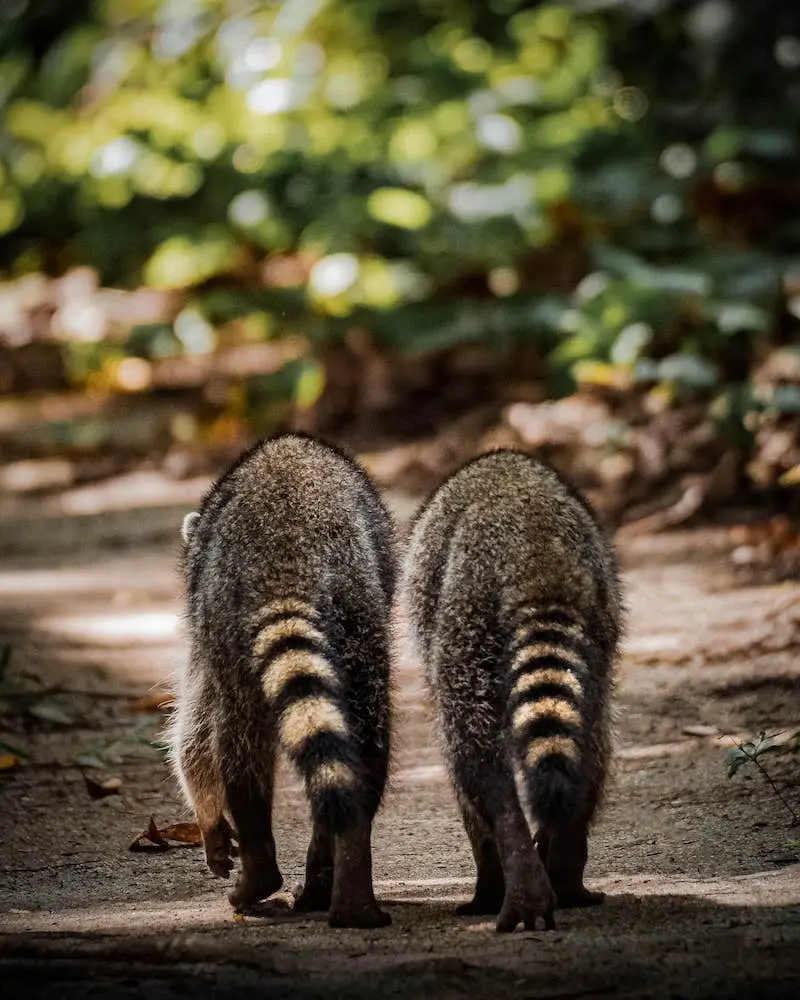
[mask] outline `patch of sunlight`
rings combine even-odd
[[[178,314],[174,321],[174,332],[188,354],[198,355],[211,353],[216,345],[216,337],[214,329],[202,314],[196,309],[187,306]]]
[[[262,81],[251,88],[247,96],[247,106],[252,113],[259,115],[270,115],[282,113],[291,110],[296,102],[292,80],[285,79],[270,79]]]
[[[90,164],[90,172],[96,177],[111,176],[126,173],[131,170],[138,160],[141,154],[141,147],[137,142],[127,136],[121,136],[106,143],[93,154]]]
[[[395,781],[414,783],[436,783],[444,780],[446,776],[443,765],[439,764],[429,765],[402,768],[397,771],[394,777]]]
[[[476,37],[471,37],[458,42],[451,53],[451,59],[459,69],[469,73],[482,73],[488,70],[491,65],[493,53],[492,47],[484,40]]]
[[[400,288],[392,267],[382,260],[377,259],[364,262],[361,269],[360,286],[362,299],[365,304],[379,308],[389,308],[398,303],[401,298]]]
[[[624,645],[624,655],[631,656],[652,655],[681,649],[683,645],[683,638],[678,632],[668,633],[651,633],[646,635],[629,639]]]
[[[433,900],[443,900],[470,895],[475,883],[473,875],[463,877],[437,877],[413,879],[374,879],[374,886],[390,900],[421,903]]]
[[[147,927],[148,931],[174,931],[175,926],[198,927],[212,923],[231,923],[231,909],[225,895],[209,892],[204,896],[195,896],[190,900],[161,903],[103,902],[96,905],[62,910],[26,911],[4,914],[4,931],[13,928],[22,931],[35,931],[41,929],[81,932],[101,931],[108,934],[116,931],[129,932],[132,926]],[[90,864],[86,865],[86,878],[91,882],[100,877]]]
[[[481,185],[471,182],[455,185],[451,188],[448,200],[448,207],[453,214],[465,221],[473,221],[505,215],[517,216],[533,208],[536,189],[534,178],[526,175],[515,175],[501,185]]]
[[[282,45],[276,38],[256,38],[251,40],[244,51],[243,60],[246,68],[252,72],[264,73],[276,67],[281,60],[283,53]]]
[[[325,371],[322,365],[310,359],[304,366],[295,386],[294,395],[295,402],[300,409],[307,409],[311,407],[319,400],[325,387]]]
[[[622,747],[617,750],[617,757],[622,760],[645,760],[649,759],[676,756],[695,750],[701,745],[694,739],[688,738],[684,740],[667,743],[643,745],[637,745],[629,747]]]
[[[632,894],[638,896],[671,896],[694,897],[731,906],[780,906],[800,903],[800,864],[788,868],[762,871],[744,875],[709,878],[694,878],[678,875],[641,874],[627,875],[612,873],[590,880],[590,887],[598,887],[610,895]]]
[[[339,72],[331,75],[325,85],[325,97],[328,103],[339,110],[346,110],[354,107],[361,102],[364,96],[364,82],[360,76],[353,72]]]
[[[224,147],[226,137],[224,128],[219,123],[211,123],[197,127],[189,138],[190,147],[197,156],[204,160],[214,160],[220,155]]]
[[[144,269],[145,282],[152,286],[167,288],[181,288],[200,283],[229,268],[233,263],[237,248],[231,237],[222,232],[190,239],[182,236],[171,236],[159,246],[147,262]]]
[[[247,190],[239,193],[230,202],[228,208],[228,218],[234,223],[244,228],[256,226],[265,221],[270,213],[270,204],[265,194],[257,190]]]
[[[309,283],[313,292],[322,297],[332,297],[342,294],[353,286],[358,279],[359,273],[359,261],[353,254],[345,253],[340,253],[328,256],[317,262],[310,272]]]
[[[514,153],[520,148],[522,141],[522,130],[515,120],[504,114],[497,113],[484,115],[476,124],[476,133],[478,140],[484,147],[502,153]]]
[[[430,220],[432,213],[431,207],[427,199],[419,193],[400,188],[380,188],[371,193],[366,204],[370,215],[378,221],[401,228],[412,229],[422,229]]]
[[[151,643],[170,641],[178,637],[179,616],[171,612],[159,611],[130,611],[123,613],[105,613],[86,615],[54,616],[42,618],[36,623],[39,629],[67,637],[102,645],[106,644],[115,645],[128,642]]]
[[[69,593],[73,596],[80,593],[98,590],[98,576],[96,571],[87,572],[79,570],[49,569],[47,570],[19,570],[0,573],[0,595],[18,598],[40,594],[61,593]]]
[[[395,131],[389,143],[389,158],[394,162],[423,162],[435,155],[437,147],[437,138],[430,125],[420,121],[407,121],[400,124]]]

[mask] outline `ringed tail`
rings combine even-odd
[[[586,659],[586,646],[581,627],[575,615],[560,607],[537,608],[527,607],[517,612],[510,650],[509,706],[509,730],[515,770],[531,812],[539,822],[554,823],[579,815],[587,798],[587,780],[583,757],[585,751]]]
[[[363,794],[358,755],[342,691],[342,679],[334,653],[321,629],[317,611],[310,603],[294,598],[284,598],[269,602],[258,612],[253,649],[254,664],[259,673],[262,691],[276,718],[279,742],[303,777],[314,820],[325,824],[335,833],[344,831],[359,816]]]

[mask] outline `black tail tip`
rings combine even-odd
[[[322,824],[334,834],[340,834],[352,827],[360,820],[364,813],[361,797],[352,789],[330,787],[311,791],[309,797],[311,801],[312,816],[316,822]]]
[[[526,789],[531,809],[538,820],[545,822],[557,822],[573,819],[583,811],[588,791],[586,777],[582,768],[578,763],[562,755],[554,755],[544,758],[531,768],[527,769],[526,778]]]

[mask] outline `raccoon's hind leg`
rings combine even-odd
[[[379,907],[374,895],[371,840],[372,822],[381,802],[388,774],[390,739],[389,647],[386,630],[369,613],[365,621],[363,613],[356,613],[346,621],[345,634],[358,644],[346,649],[344,661],[347,665],[347,701],[352,724],[351,737],[357,776],[354,800],[357,806],[351,821],[335,831],[333,884],[329,923],[333,927],[384,927],[391,923],[390,915]]]
[[[201,832],[208,866],[212,873],[219,877],[227,877],[234,866],[231,857],[231,829],[224,815],[226,803],[224,787],[217,752],[213,694],[211,688],[191,665],[186,682],[178,698],[170,736],[172,764],[186,800],[192,809]]]
[[[461,761],[456,773],[461,795],[469,798],[479,814],[484,816],[493,835],[503,875],[504,894],[496,926],[497,932],[512,932],[521,921],[527,931],[536,929],[537,918],[542,918],[545,929],[554,929],[553,912],[556,902],[545,868],[535,847],[523,812],[519,802],[513,777],[507,767],[501,762],[495,764],[473,760]]]
[[[328,911],[331,905],[333,886],[334,858],[333,852],[334,844],[333,837],[326,825],[319,821],[314,821],[312,837],[307,853],[305,885],[293,908],[299,912]]]
[[[281,888],[283,880],[277,865],[275,843],[272,828],[272,807],[275,754],[274,742],[265,739],[263,728],[252,725],[243,733],[220,732],[220,753],[225,791],[229,812],[237,833],[241,866],[241,871],[235,887],[228,896],[234,909],[244,910],[253,904],[268,897]]]
[[[503,871],[495,840],[487,823],[481,818],[476,810],[463,796],[459,796],[459,803],[465,828],[469,838],[477,870],[477,877],[474,897],[470,902],[459,905],[456,910],[457,915],[486,915],[499,913],[502,907],[505,893]]]
[[[585,887],[583,877],[588,855],[588,832],[602,789],[605,777],[605,762],[607,754],[607,738],[604,734],[592,742],[593,749],[588,798],[585,809],[575,817],[541,823],[536,838],[538,850],[557,896],[559,908],[585,907],[602,904],[606,895],[602,892],[589,890]],[[595,732],[601,731],[604,724],[602,720],[596,724]]]
[[[511,750],[517,771],[520,793],[532,819],[538,822],[537,846],[561,908],[602,903],[603,893],[592,893],[583,886],[583,874],[587,859],[587,836],[604,775],[605,746],[603,710],[606,694],[598,684],[599,653],[588,638],[586,627],[568,610],[556,607],[525,610],[512,647],[509,717]]]
[[[599,905],[604,901],[605,895],[602,891],[592,891],[586,888],[583,882],[583,875],[588,856],[588,822],[563,822],[543,827],[537,835],[536,841],[539,854],[544,864],[558,900],[558,909]]]

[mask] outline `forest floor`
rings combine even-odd
[[[761,585],[732,578],[729,533],[713,526],[634,538],[620,544],[631,624],[619,669],[617,762],[604,809],[592,835],[587,883],[608,893],[603,907],[557,912],[557,931],[497,935],[490,920],[454,917],[454,905],[472,894],[473,862],[432,734],[417,663],[399,664],[395,774],[374,832],[376,894],[393,916],[392,926],[376,931],[330,930],[324,919],[290,914],[234,920],[223,883],[212,878],[197,847],[134,852],[127,848],[153,816],[158,826],[188,819],[157,743],[160,716],[132,712],[131,700],[166,682],[185,657],[175,565],[179,523],[206,483],[165,484],[133,473],[116,481],[24,503],[0,502],[0,639],[13,653],[0,688],[6,712],[25,703],[39,714],[0,717],[0,739],[26,754],[0,772],[0,989],[7,998],[221,996],[239,989],[273,998],[402,996],[535,998],[622,997],[800,997],[800,828],[789,829],[790,811],[752,766],[726,777],[731,742],[767,730],[788,741],[762,760],[790,807],[800,808],[800,769],[787,737],[800,729],[800,586],[796,583]],[[301,881],[309,827],[302,791],[294,775],[284,768],[275,802],[279,861],[289,887]],[[84,779],[121,779],[120,793],[94,799]],[[402,523],[414,508],[411,499],[391,498]]]

